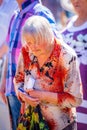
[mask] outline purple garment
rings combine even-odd
[[[77,116],[78,126],[78,130],[83,130],[81,129],[87,130],[87,22],[86,22],[82,25],[78,27],[74,27],[73,23],[74,23],[77,17],[78,16],[74,16],[68,24],[67,26],[62,32],[63,39],[65,42],[67,44],[74,49],[77,55],[79,63],[80,72],[82,81],[83,89],[83,102],[80,107],[77,108]]]

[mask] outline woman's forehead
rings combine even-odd
[[[31,34],[27,33],[25,34],[23,34],[24,41],[25,40],[28,42],[35,42],[35,40],[33,36]]]

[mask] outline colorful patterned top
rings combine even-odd
[[[17,12],[16,13],[12,18],[9,29],[7,39],[7,45],[9,45],[8,62],[8,70],[7,74],[6,89],[6,95],[8,96],[10,94],[15,94],[14,88],[13,79],[15,75],[16,70],[16,66],[18,59],[19,54],[21,46],[21,29],[23,26],[26,19],[33,15],[39,15],[45,17],[47,20],[48,18],[49,23],[50,23],[55,34],[56,36],[57,31],[55,21],[53,16],[49,9],[48,9],[40,4],[38,0],[25,0],[27,1],[22,4],[22,10]]]
[[[79,69],[75,52],[65,44],[60,44],[60,42],[56,40],[55,39],[54,48],[50,56],[43,66],[40,69],[38,62],[37,57],[30,53],[27,47],[23,47],[19,59],[18,67],[17,70],[15,78],[17,85],[23,87],[24,83],[25,83],[27,78],[31,76],[36,79],[35,83],[34,88],[35,89],[42,91],[47,91],[57,93],[58,100],[58,104],[56,105],[50,103],[42,102],[40,105],[42,112],[49,125],[50,129],[51,130],[61,130],[63,129],[76,119],[76,115],[75,108],[76,107],[80,105],[82,101],[82,87],[80,78]]]

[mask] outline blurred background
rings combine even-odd
[[[65,8],[62,8],[61,4],[61,0],[42,0],[43,5],[44,5],[50,9],[54,16],[57,23],[58,28],[59,30],[66,26],[68,20],[73,14],[70,12],[63,9]]]

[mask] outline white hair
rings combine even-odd
[[[30,37],[33,37],[36,43],[35,44],[41,43],[45,43],[44,42],[48,44],[48,45],[52,44],[54,39],[54,35],[50,25],[46,18],[45,18],[41,16],[33,16],[29,18],[28,18],[25,23],[22,29],[22,34],[30,33],[28,34],[32,36]]]

